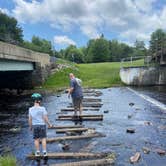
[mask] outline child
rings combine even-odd
[[[42,98],[42,97],[39,93],[35,93],[31,96],[34,102],[34,106],[30,108],[29,109],[29,125],[31,132],[33,129],[33,133],[34,143],[36,149],[35,156],[40,156],[40,138],[42,143],[43,156],[45,157],[47,156],[46,143],[46,122],[50,128],[52,126],[49,121],[47,116],[47,112],[45,108],[45,107],[40,106]]]

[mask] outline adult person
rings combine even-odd
[[[52,126],[49,121],[48,119],[47,112],[45,108],[46,107],[41,106],[41,102],[42,98],[41,94],[37,93],[35,93],[31,96],[34,102],[34,106],[30,107],[29,110],[29,127],[32,132],[33,129],[33,134],[35,149],[36,149],[35,156],[40,156],[40,139],[42,143],[43,156],[45,157],[47,156],[46,143],[46,122],[50,128]]]
[[[78,117],[80,118],[81,120],[82,110],[82,106],[83,94],[81,84],[82,81],[79,79],[75,77],[73,73],[71,73],[69,74],[70,82],[70,88],[68,90],[68,94],[69,98],[71,94],[72,99],[72,101],[74,108],[74,117]],[[78,116],[78,112],[79,112],[79,116]]]

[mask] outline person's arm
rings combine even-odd
[[[47,123],[50,128],[52,126],[48,119],[47,112],[45,108],[44,109],[43,117],[45,122],[46,123]]]
[[[30,132],[32,129],[32,118],[30,114],[28,120]]]
[[[50,128],[51,126],[53,125],[49,122],[48,117],[47,115],[44,115],[44,119],[45,123],[47,123]]]
[[[74,83],[71,79],[70,84],[70,88],[68,90],[68,98],[70,96],[74,89]]]

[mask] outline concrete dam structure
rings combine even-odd
[[[50,72],[50,56],[47,54],[37,52],[27,49],[14,45],[2,42],[0,42],[0,89],[6,88],[13,89],[29,89],[42,84],[43,82],[48,76]]]
[[[163,65],[156,67],[149,67],[145,66],[139,67],[122,67],[120,70],[120,77],[123,83],[127,84],[125,85],[140,86],[144,86],[161,85],[166,85],[166,67],[165,65],[161,66]]]

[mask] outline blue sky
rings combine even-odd
[[[161,29],[166,30],[166,0],[92,0],[32,0],[0,0],[0,10],[5,13],[16,18],[19,24],[23,30],[24,40],[31,40],[32,36],[35,35],[46,39],[51,41],[55,48],[55,49],[59,50],[66,47],[70,44],[73,44],[79,47],[86,45],[88,40],[92,38],[97,38],[103,33],[105,37],[110,40],[115,39],[128,44],[133,45],[136,39],[145,41],[147,46],[150,39],[150,34],[158,28],[163,28]]]

